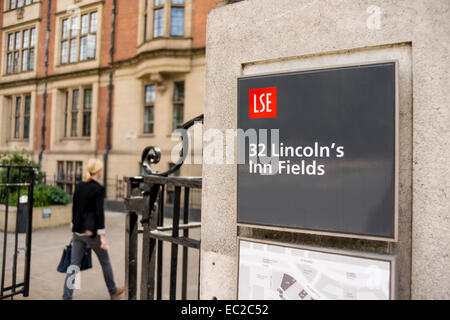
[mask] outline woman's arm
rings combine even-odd
[[[102,186],[100,191],[96,198],[96,218],[95,220],[97,233],[100,237],[101,245],[100,247],[104,250],[108,250],[108,245],[105,236],[105,223],[104,208],[105,190],[103,186]]]
[[[106,239],[105,234],[100,234],[100,239],[101,243],[100,248],[104,250],[108,250],[109,247],[108,246]]]
[[[78,183],[75,187],[75,190],[73,195],[72,204],[72,227],[71,225],[72,231],[74,231],[73,229],[75,225],[75,218],[77,214],[78,206]]]
[[[103,186],[101,186],[101,188],[98,193],[96,197],[96,202],[95,223],[95,227],[97,231],[100,230],[105,229],[105,221],[104,208],[105,190]]]

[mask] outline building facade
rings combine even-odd
[[[202,113],[205,87],[205,38],[207,13],[217,5],[211,0],[33,0],[1,0],[0,35],[1,50],[0,67],[0,150],[22,150],[31,154],[32,158],[41,162],[41,170],[70,194],[75,183],[81,179],[83,168],[90,157],[96,157],[105,161],[108,199],[115,197],[114,183],[124,176],[140,174],[140,153],[148,145],[159,146],[162,152],[162,160],[156,169],[165,170],[170,166],[170,152],[177,142],[171,140],[171,133],[183,123]],[[184,175],[201,175],[201,165],[184,167]]]

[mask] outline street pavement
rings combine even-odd
[[[65,275],[56,271],[57,266],[59,262],[65,245],[69,244],[71,238],[70,225],[60,227],[33,231],[32,244],[30,294],[27,299],[19,295],[13,298],[17,300],[22,299],[41,300],[58,300],[62,298]],[[109,246],[109,253],[117,286],[124,284],[125,272],[125,214],[117,212],[106,212],[106,235]],[[100,264],[94,252],[92,252],[93,268],[81,272],[81,289],[74,291],[74,300],[104,300],[110,298],[104,281]],[[189,250],[188,298],[197,299],[198,267],[198,250]],[[168,293],[170,266],[170,244],[164,244],[163,281],[163,299],[168,299]],[[7,275],[4,286],[10,284],[11,263],[14,244],[14,234],[8,234],[7,258],[8,262]],[[24,251],[19,249],[24,247],[25,235],[19,235],[18,282],[23,279],[23,265]],[[178,278],[178,299],[180,298],[181,278],[181,255],[183,250],[179,247]],[[142,247],[142,235],[139,235],[138,250],[138,275],[140,275],[141,267],[140,251]],[[200,233],[199,228],[191,232],[193,238],[199,239]],[[3,233],[0,231],[0,252],[3,252]],[[171,221],[166,218],[165,225],[170,225]],[[138,296],[140,284],[138,276]]]

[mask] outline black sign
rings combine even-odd
[[[238,167],[237,203],[238,223],[299,229],[394,239],[396,214],[395,189],[396,111],[395,62],[389,63],[238,78],[238,127],[246,133],[246,139],[238,139],[238,153],[242,160]]]

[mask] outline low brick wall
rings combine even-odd
[[[37,208],[33,208],[33,230],[45,228],[49,228],[64,225],[70,224],[72,217],[72,206],[73,205],[69,204],[64,206],[53,206]],[[17,207],[8,207],[8,232],[15,232]],[[4,231],[5,219],[5,206],[0,204],[0,231]],[[46,217],[43,216],[44,209],[47,212],[51,212],[50,216]]]

